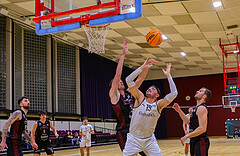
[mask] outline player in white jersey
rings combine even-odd
[[[87,155],[88,156],[90,155],[91,139],[91,134],[95,134],[94,133],[93,127],[89,124],[88,123],[88,119],[87,117],[83,117],[83,124],[80,128],[80,135],[82,136],[81,140],[80,147],[81,156],[84,156],[84,148],[86,145]]]
[[[139,151],[143,151],[149,156],[162,156],[161,151],[158,145],[155,137],[153,133],[155,129],[158,119],[163,108],[170,104],[176,97],[178,93],[170,73],[171,64],[168,62],[166,70],[163,70],[163,73],[167,76],[170,87],[171,92],[162,99],[158,100],[157,99],[160,95],[160,91],[158,87],[154,85],[149,87],[146,93],[146,98],[144,95],[138,88],[135,84],[134,79],[141,73],[143,69],[154,64],[143,65],[137,69],[126,78],[126,81],[131,93],[136,99],[133,110],[132,117],[130,125],[130,131],[127,136],[127,141],[123,152],[123,156],[136,156]]]
[[[185,142],[185,156],[189,155],[188,154],[190,142],[190,138],[188,138]],[[189,133],[189,124],[186,124],[184,121],[183,123],[183,128],[185,135],[188,133]],[[188,110],[189,113],[186,115],[189,119],[193,111],[193,107],[190,107]]]

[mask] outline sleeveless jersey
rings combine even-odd
[[[194,109],[190,118],[190,132],[194,131],[195,129],[199,127],[198,117],[196,113],[199,106],[203,106],[207,108],[206,104],[204,103],[203,103],[199,105]],[[207,134],[205,131],[204,133],[198,136],[194,137],[194,138],[207,136]]]
[[[131,115],[132,109],[134,103],[134,99],[132,98],[130,93],[126,92],[125,93],[125,97],[122,97],[124,96],[120,94],[120,97],[118,102],[116,103],[118,104],[112,104],[112,106],[114,110],[117,117],[117,121],[116,130],[122,130],[128,128],[129,128],[131,119]]]
[[[49,142],[50,130],[50,123],[49,119],[46,119],[45,123],[43,123],[39,120],[37,123],[38,125],[36,131],[36,142]]]
[[[134,135],[135,137],[142,138],[142,139],[145,138],[151,137],[155,129],[158,119],[160,116],[160,114],[157,107],[157,102],[152,103],[152,104],[147,102],[146,99],[146,97],[142,103],[141,103],[139,107],[135,108],[133,108],[133,113],[130,128],[130,133]]]
[[[9,139],[15,139],[22,140],[22,135],[23,131],[27,129],[27,118],[23,110],[20,109],[20,110],[22,114],[22,119],[14,122],[11,126],[10,131]]]

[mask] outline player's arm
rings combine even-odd
[[[171,63],[167,63],[167,67],[166,70],[163,69],[164,74],[166,75],[169,83],[170,89],[170,93],[166,95],[163,99],[157,101],[158,109],[159,112],[161,112],[163,108],[165,108],[167,106],[177,97],[178,93],[176,86],[171,76],[170,71],[172,65]]]
[[[174,103],[173,108],[174,110],[175,108],[175,110],[179,115],[183,121],[184,123],[189,124],[190,117],[185,115],[185,113],[181,110],[180,106],[176,103]]]
[[[186,129],[186,123],[184,121],[182,125],[185,135],[186,134],[188,133]]]
[[[31,133],[31,138],[33,143],[37,143],[35,141],[35,134],[37,129],[38,123],[36,121],[35,124],[33,126]]]
[[[2,132],[2,140],[0,146],[0,151],[3,151],[5,147],[8,148],[6,144],[6,139],[8,131],[9,126],[13,124],[15,121],[20,120],[22,114],[20,110],[18,110],[14,112],[13,113],[9,118],[5,124],[4,124]]]
[[[27,130],[24,130],[23,132],[23,136],[31,145],[33,149],[38,149],[38,145],[34,142],[33,141],[29,135],[28,136]]]
[[[109,93],[109,96],[111,100],[112,105],[113,104],[116,104],[118,102],[120,95],[120,93],[118,91],[118,86],[121,79],[123,64],[126,52],[128,51],[127,42],[126,38],[124,41],[123,51],[121,55],[120,54],[120,58],[117,66],[116,72],[111,86]]]
[[[194,131],[187,134],[183,137],[181,139],[182,145],[184,141],[188,138],[190,138],[198,136],[205,132],[206,132],[207,128],[207,116],[208,112],[206,108],[207,107],[201,106],[197,109],[196,115],[197,114],[198,117],[199,127],[194,130]]]
[[[91,130],[90,134],[95,134],[93,127],[91,125]]]
[[[144,81],[149,69],[153,64],[157,63],[159,62],[154,59],[151,59],[147,58],[142,66],[147,66],[144,68],[142,68],[142,71],[139,75],[136,81],[135,82],[136,86],[139,88],[141,85],[143,81]]]
[[[136,101],[134,105],[134,107],[138,107],[144,99],[144,95],[138,88],[138,87],[134,81],[135,78],[144,71],[149,69],[154,63],[157,63],[157,61],[153,59],[147,59],[142,66],[138,68],[133,72],[126,78],[126,82],[132,95],[135,97]],[[145,73],[141,76],[143,76],[148,73]]]
[[[57,131],[53,125],[51,121],[49,121],[50,123],[50,127],[54,133],[57,139],[59,136],[58,134]]]

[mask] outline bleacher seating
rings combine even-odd
[[[53,132],[51,130],[50,135],[50,140],[52,145],[54,149],[61,149],[61,147],[72,148],[79,147],[77,146],[73,146],[71,142],[67,141],[66,141],[65,137],[67,134],[68,130],[57,130],[58,135],[59,133],[59,138],[56,138]],[[101,145],[101,143],[116,143],[116,134],[104,133],[102,132],[104,131],[95,131],[95,134],[92,134],[91,137],[92,145]],[[31,146],[27,146],[25,142],[23,140],[22,147],[23,153],[31,153],[32,149],[31,150]],[[6,154],[6,148],[3,153],[0,153],[0,156]],[[73,133],[78,132],[79,134],[79,130],[72,130]],[[81,136],[78,137],[81,139]]]

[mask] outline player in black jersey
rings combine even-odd
[[[124,62],[124,58],[128,50],[127,43],[126,39],[124,42],[123,51],[122,53],[119,60],[114,78],[110,83],[110,87],[109,96],[111,100],[112,105],[117,117],[117,127],[116,125],[117,134],[116,132],[118,142],[121,149],[122,150],[124,149],[127,138],[127,133],[129,132],[129,128],[131,119],[131,115],[132,107],[134,103],[134,100],[131,95],[129,91],[125,89],[123,82],[121,79],[123,63]],[[148,71],[149,68],[146,68],[139,76],[137,80],[136,81],[136,86],[138,86],[139,87],[144,80]],[[147,59],[144,64],[148,63],[148,64],[157,62],[153,59]],[[145,155],[142,151],[140,154],[144,156]]]
[[[51,144],[49,139],[50,135],[50,128],[52,129],[57,139],[59,135],[58,135],[56,130],[52,123],[49,119],[46,119],[46,114],[48,114],[44,111],[40,111],[42,112],[39,112],[40,120],[35,123],[32,130],[31,135],[31,137],[34,142],[36,141],[36,143],[38,146],[38,150],[34,150],[33,152],[34,156],[39,156],[41,152],[42,149],[45,149],[45,153],[46,152],[48,156],[49,155],[53,156],[54,152]]]
[[[28,98],[26,96],[22,96],[24,97],[19,98],[18,103],[22,109],[14,111],[12,115],[9,118],[3,127],[2,136],[2,141],[0,145],[0,151],[3,151],[5,147],[8,148],[7,151],[7,155],[10,156],[23,156],[22,151],[21,144],[22,138],[22,134],[23,134],[25,139],[30,143],[34,149],[38,149],[37,144],[32,141],[26,130],[27,126],[27,119],[26,115],[30,107],[30,103]],[[9,137],[7,139],[8,127],[11,125]]]
[[[194,97],[196,100],[197,105],[196,106],[192,113],[191,117],[190,118],[185,116],[185,115],[176,102],[173,106],[173,107],[178,113],[183,121],[188,124],[190,125],[190,132],[183,137],[181,139],[181,143],[184,144],[184,142],[188,139],[186,138],[190,138],[190,152],[191,156],[208,156],[208,152],[210,144],[209,139],[206,132],[207,128],[208,116],[208,109],[205,103],[210,99],[212,94],[210,90],[204,87],[199,90],[196,93]]]

